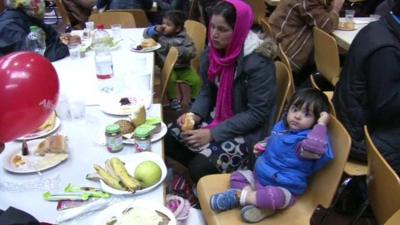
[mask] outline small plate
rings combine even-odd
[[[117,195],[122,195],[129,194],[127,195],[136,194],[140,194],[145,193],[150,191],[162,183],[166,177],[167,173],[167,169],[165,164],[163,160],[160,155],[152,152],[140,152],[142,153],[137,153],[129,157],[122,159],[129,174],[133,176],[136,168],[140,163],[146,161],[150,160],[153,161],[159,165],[161,169],[161,179],[155,184],[149,187],[139,190],[138,190],[134,193],[127,191],[123,191],[115,189],[109,186],[101,180],[100,181],[101,185],[101,189],[106,192]]]
[[[151,52],[159,49],[160,47],[161,49],[161,44],[157,43],[157,45],[152,47],[145,48],[138,50],[140,49],[136,49],[136,46],[131,46],[131,51],[141,53]]]
[[[20,137],[16,139],[18,141],[31,140],[44,137],[49,135],[55,131],[59,128],[61,124],[61,120],[57,117],[56,118],[55,123],[52,129],[51,129],[47,131],[46,130],[40,131],[25,135],[25,136]]]
[[[145,97],[128,97],[131,103],[128,105],[121,105],[120,101],[122,97],[111,97],[100,103],[100,107],[102,111],[108,114],[114,115],[125,116],[129,115],[136,110],[136,108],[140,105],[144,105],[147,109],[148,107],[147,106],[148,100],[146,101]]]
[[[7,150],[2,154],[7,154],[4,158],[3,166],[5,170],[15,173],[33,173],[49,169],[58,165],[64,161],[68,158],[68,154],[60,154],[48,153],[44,156],[37,156],[33,154],[38,144],[45,139],[38,139],[27,142],[27,143],[30,154],[26,156],[21,156],[22,145],[15,148]],[[24,165],[17,166],[13,163],[13,159],[16,155],[20,156],[25,163]]]
[[[104,225],[108,223],[113,217],[120,218],[123,214],[123,213],[126,209],[131,208],[139,207],[143,209],[156,210],[166,215],[170,220],[168,224],[169,225],[176,225],[176,219],[172,212],[167,208],[164,206],[159,202],[150,201],[150,200],[139,199],[134,201],[130,200],[116,203],[110,206],[99,213],[98,213],[96,219],[95,217],[93,225]]]
[[[162,122],[161,123],[161,131],[152,135],[151,140],[151,142],[155,142],[159,140],[164,137],[168,130],[166,124]],[[125,144],[135,144],[136,142],[134,138],[126,139],[124,137],[123,142]]]

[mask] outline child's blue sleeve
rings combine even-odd
[[[158,32],[156,30],[156,26],[153,26],[149,27],[146,31],[146,35],[152,38],[158,35]]]

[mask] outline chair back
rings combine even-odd
[[[397,210],[395,214],[390,217],[385,223],[384,225],[399,225],[400,223],[400,209],[398,210]]]
[[[399,177],[396,173],[387,162],[380,153],[372,141],[367,126],[364,126],[365,138],[367,151],[368,161],[368,197],[370,205],[374,213],[378,225],[382,225],[395,213],[400,209],[400,181]]]
[[[276,103],[276,108],[275,117],[274,119],[275,123],[279,120],[284,109],[285,103],[286,103],[289,91],[291,89],[292,83],[291,83],[289,71],[285,64],[279,61],[275,61],[276,73],[277,92]]]
[[[328,164],[325,168],[313,176],[310,181],[308,190],[302,198],[306,198],[316,206],[321,205],[326,208],[330,207],[338,186],[340,182],[345,165],[347,161],[351,146],[351,138],[347,131],[341,123],[335,117],[331,115],[330,120],[328,126],[328,130],[332,146],[334,153],[334,160]]]
[[[161,88],[160,97],[159,99],[160,103],[161,103],[166,92],[167,86],[169,80],[173,69],[177,60],[178,56],[178,49],[175,47],[171,47],[167,55],[163,66],[161,72],[161,80],[160,78]]]
[[[314,26],[314,52],[315,62],[317,69],[325,79],[329,81],[334,87],[339,79],[340,73],[340,69],[339,52],[337,44],[336,39],[329,34],[318,27]]]
[[[149,20],[148,19],[144,10],[140,9],[110,9],[106,11],[109,12],[127,12],[132,14],[134,18],[135,22],[137,28],[145,28],[149,26],[150,24]]]
[[[197,72],[199,71],[200,61],[201,54],[205,47],[205,43],[206,39],[207,31],[206,27],[201,23],[193,20],[186,20],[184,24],[184,26],[189,37],[193,40],[196,50],[196,56],[191,61],[191,65],[193,69]]]
[[[261,27],[266,36],[268,36],[273,37],[271,25],[269,23],[267,18],[265,16],[263,19],[262,17],[259,21],[260,24],[259,24]]]
[[[58,14],[62,17],[63,22],[66,26],[70,26],[71,24],[71,23],[68,12],[67,11],[62,0],[53,0],[56,5],[56,10]]]
[[[121,24],[122,28],[135,28],[136,24],[132,14],[127,12],[113,12],[105,11],[107,12],[97,13],[92,13],[89,18],[89,21],[93,21],[96,25],[99,24],[104,24],[105,28],[110,29],[112,24]]]
[[[287,56],[283,50],[281,44],[279,44],[278,47],[278,56],[283,64],[285,64],[289,72],[289,77],[292,84],[288,94],[288,100],[295,92],[295,86],[293,76],[293,74],[290,62]]]
[[[265,1],[263,0],[247,0],[247,2],[251,7],[253,11],[254,17],[254,23],[259,24],[261,23],[261,19],[265,18],[266,14],[266,8]]]

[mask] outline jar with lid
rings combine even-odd
[[[112,153],[118,152],[122,150],[124,146],[123,145],[121,131],[120,126],[117,124],[112,124],[107,126],[105,131],[106,141],[106,146],[108,151]]]
[[[135,148],[136,146],[136,152],[151,151],[151,131],[150,131],[146,129],[135,129],[134,136],[136,143]]]

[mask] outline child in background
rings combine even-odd
[[[242,206],[241,213],[242,219],[247,222],[259,222],[279,209],[284,209],[294,204],[296,197],[301,196],[307,189],[309,177],[322,168],[333,158],[333,154],[327,132],[329,102],[327,98],[321,91],[312,89],[303,89],[295,93],[288,105],[288,109],[281,120],[274,127],[270,136],[265,141],[255,144],[254,153],[261,156],[257,159],[254,171],[244,170],[239,170],[232,173],[230,179],[231,188],[224,192],[213,195],[210,200],[211,207],[214,211],[219,212]]]
[[[167,86],[167,97],[170,102],[169,104],[170,108],[179,111],[181,108],[180,102],[176,98],[176,81],[179,80],[183,81],[191,87],[191,98],[193,99],[198,95],[201,84],[201,80],[197,73],[191,68],[190,62],[195,56],[195,47],[193,42],[186,32],[184,26],[185,17],[181,11],[175,10],[166,12],[166,13],[163,17],[163,21],[161,25],[158,25],[147,28],[144,32],[144,37],[146,38],[151,37],[161,44],[161,48],[156,51],[156,64],[161,67],[164,63],[170,47],[177,47],[179,51],[178,59],[176,63]]]

